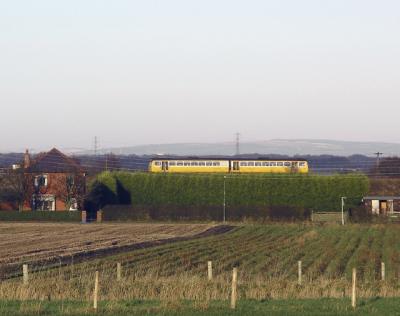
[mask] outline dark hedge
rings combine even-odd
[[[362,197],[368,192],[369,182],[367,177],[358,174],[334,175],[330,176],[310,175],[291,175],[227,175],[225,180],[226,206],[227,215],[230,219],[251,218],[304,218],[309,216],[310,210],[319,211],[339,211],[341,207],[340,196],[347,196],[346,208],[355,207],[360,203]],[[221,219],[223,199],[224,175],[204,175],[154,174],[148,173],[108,172],[99,175],[92,185],[92,197],[99,207],[111,204],[128,204],[139,210],[146,209],[150,218],[164,218]]]
[[[32,221],[43,222],[47,221],[52,222],[81,222],[81,212],[77,211],[26,211],[22,212],[16,211],[0,211],[0,221]]]

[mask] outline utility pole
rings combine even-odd
[[[228,177],[224,176],[223,187],[223,223],[227,222],[226,221],[226,178]]]
[[[380,163],[380,158],[383,154],[384,153],[377,151],[379,152],[373,153],[375,154],[377,158],[376,159],[376,167],[378,170]]]
[[[341,197],[341,215],[342,225],[344,225],[345,224],[344,219],[344,209],[345,201],[346,197]]]
[[[94,138],[94,154],[97,155],[98,147],[98,138],[96,135]]]
[[[236,134],[236,155],[237,157],[240,153],[240,134],[238,131]]]

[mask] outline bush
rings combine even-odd
[[[360,174],[323,176],[311,175],[279,175],[230,175],[225,179],[226,189],[226,211],[229,219],[250,218],[303,218],[309,216],[310,210],[321,211],[339,211],[341,207],[340,196],[347,196],[346,207],[354,207],[368,191],[368,178]],[[193,174],[186,175],[118,172],[100,174],[92,187],[92,192],[106,192],[105,196],[97,193],[97,198],[100,202],[99,207],[109,204],[127,204],[144,209],[149,212],[151,218],[170,218],[211,219],[220,220],[222,215],[224,175],[220,174],[199,175]]]
[[[14,211],[0,211],[0,221],[36,221],[43,222],[47,221],[56,222],[81,222],[81,212],[77,211],[26,211],[22,212]]]

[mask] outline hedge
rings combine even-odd
[[[300,217],[308,216],[310,210],[319,211],[339,211],[341,207],[341,196],[347,196],[346,208],[356,207],[360,202],[363,196],[368,192],[369,182],[366,176],[358,174],[334,175],[329,176],[315,175],[247,175],[227,175],[225,180],[226,196],[226,211],[232,218],[255,217],[273,217],[286,212],[288,217],[300,215]],[[116,172],[107,172],[99,175],[92,185],[93,198],[100,207],[111,204],[128,204],[138,209],[147,209],[150,217],[168,217],[203,218],[220,219],[223,199],[224,175],[220,174],[201,175],[163,174]]]
[[[0,211],[0,221],[30,221],[47,222],[45,221],[54,222],[81,222],[81,212],[77,211],[25,211],[21,212],[17,211]]]

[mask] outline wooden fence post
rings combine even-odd
[[[26,285],[28,284],[29,278],[28,270],[28,266],[27,264],[23,264],[23,284]]]
[[[117,281],[121,281],[121,264],[119,261],[117,264]]]
[[[213,278],[212,265],[212,261],[208,261],[208,279],[210,282]]]
[[[298,261],[298,285],[301,285],[302,283],[302,261]]]
[[[232,284],[231,301],[231,309],[235,309],[236,308],[237,294],[237,276],[238,272],[237,268],[235,268],[233,269]]]
[[[383,262],[381,262],[381,277],[382,281],[385,281],[385,263]]]
[[[356,308],[356,268],[353,268],[352,273],[352,307],[355,308]]]
[[[93,299],[93,307],[97,312],[98,304],[98,295],[99,279],[99,273],[97,270],[95,273],[95,283]]]

